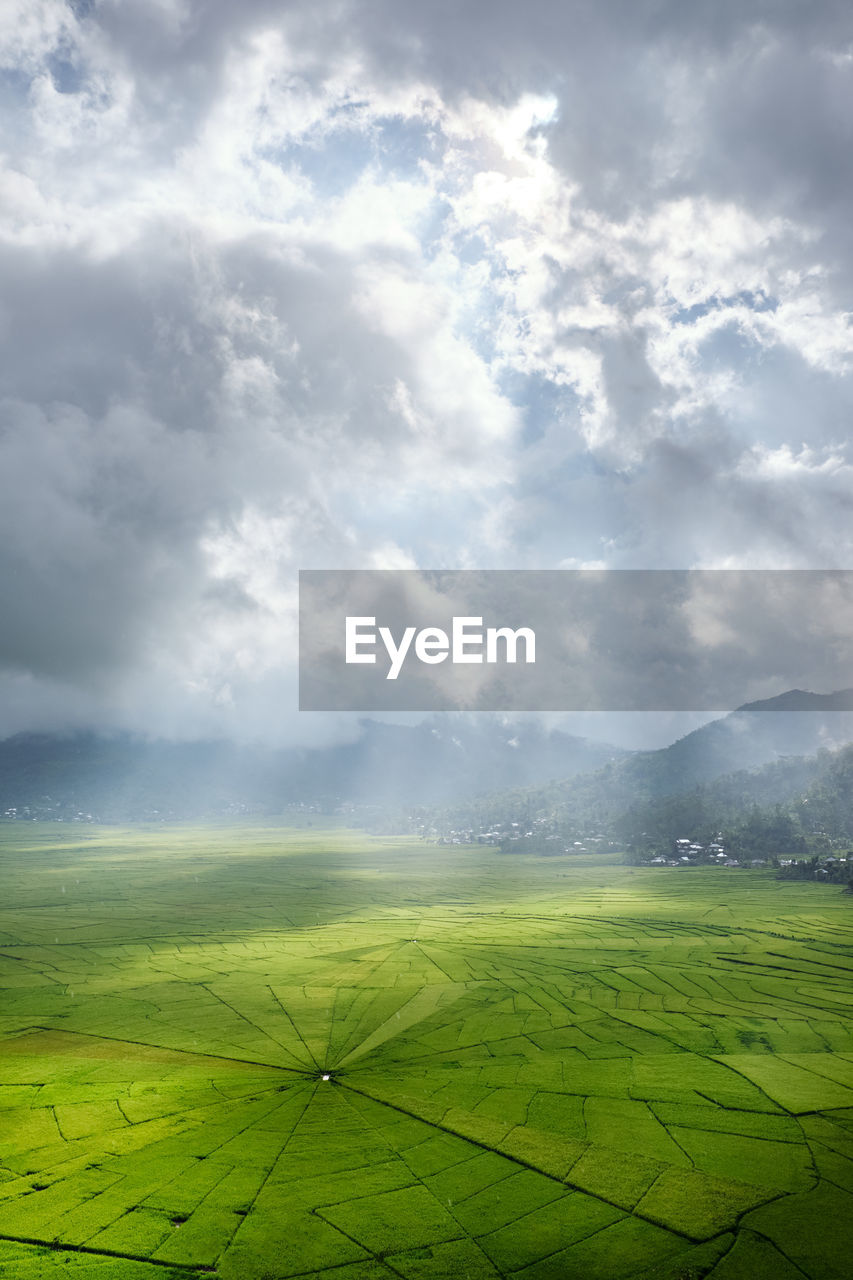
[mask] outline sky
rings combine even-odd
[[[296,712],[296,599],[299,568],[846,568],[853,565],[851,406],[853,259],[853,9],[836,0],[488,0],[314,0],[3,0],[0,28],[0,732],[90,726],[165,735],[318,742],[352,730],[351,719]]]

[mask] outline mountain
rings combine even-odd
[[[816,694],[811,692],[795,689],[769,699],[744,704],[738,711],[814,711],[818,712],[829,711],[853,711],[853,689],[846,689],[827,694]]]
[[[660,751],[637,753],[624,767],[634,787],[652,794],[673,793],[736,771],[756,768],[784,757],[812,755],[823,747],[838,747],[853,740],[853,689],[825,695],[793,690],[773,698],[745,704],[729,715],[705,725]]]
[[[294,807],[312,807],[327,812],[354,806],[380,806],[396,810],[412,804],[441,803],[494,788],[531,784],[595,769],[623,754],[617,748],[541,728],[535,723],[509,726],[496,716],[434,718],[411,727],[366,720],[356,741],[317,749],[244,747],[227,742],[175,742],[83,733],[66,735],[20,734],[0,742],[0,815],[53,818],[82,816],[121,821],[155,817],[191,817],[233,813],[277,814]]]
[[[771,699],[745,704],[721,719],[709,723],[664,748],[614,757],[598,771],[567,777],[548,784],[523,787],[449,806],[445,812],[432,812],[423,819],[440,830],[487,830],[495,825],[515,822],[529,827],[537,818],[562,830],[612,829],[623,835],[627,827],[652,823],[651,810],[660,816],[662,801],[691,794],[729,776],[729,809],[748,804],[774,804],[809,785],[815,773],[802,759],[853,741],[853,690],[824,695],[793,690]],[[776,766],[757,781],[751,774],[771,764]],[[680,809],[670,805],[672,822]],[[724,806],[721,792],[714,812]]]
[[[686,793],[717,779],[853,740],[853,690],[824,695],[794,690],[767,701],[747,704],[662,749],[633,753],[528,723],[510,723],[498,716],[436,716],[412,726],[365,720],[355,741],[314,749],[239,746],[225,741],[179,742],[82,733],[65,735],[19,734],[0,743],[0,815],[76,818],[79,813],[106,820],[215,816],[226,813],[277,814],[296,808],[312,808],[325,813],[367,806],[398,813],[416,806],[468,815],[472,825],[488,824],[492,813],[551,814],[566,822],[599,825],[655,800]],[[794,784],[778,775],[774,784],[780,792]]]
[[[675,795],[661,796],[636,803],[616,818],[611,831],[631,849],[666,853],[678,839],[686,837],[706,846],[719,838],[728,850],[766,856],[775,853],[804,853],[808,850],[828,852],[839,847],[845,854],[853,836],[853,744],[831,751],[823,749],[810,757],[789,757],[758,769],[729,774],[715,781]]]

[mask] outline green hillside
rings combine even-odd
[[[456,834],[474,840],[486,833],[507,852],[561,852],[573,845],[577,836],[583,848],[619,846],[640,853],[668,853],[681,837],[706,846],[717,840],[730,852],[749,857],[769,858],[788,854],[801,856],[817,851],[828,853],[853,843],[853,745],[807,757],[786,757],[762,767],[728,773],[680,789],[672,780],[666,752],[647,753],[612,763],[597,772],[540,787],[518,788],[479,797],[445,808],[423,808],[414,814],[414,826],[431,839]]]

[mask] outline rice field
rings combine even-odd
[[[484,849],[438,848],[344,832],[255,827],[117,829],[10,823],[0,827],[0,1276],[105,1280],[191,1279],[478,1280],[509,1276],[525,1280],[847,1280],[851,1273],[848,1225],[853,1218],[853,901],[831,886],[777,881],[762,871],[630,869],[601,857],[511,858]]]

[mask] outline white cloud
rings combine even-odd
[[[653,23],[644,4],[618,14],[593,3],[469,6],[439,18],[424,5],[316,8],[138,0],[90,4],[10,2],[0,36],[5,122],[0,138],[0,272],[8,356],[2,382],[0,589],[28,588],[0,643],[15,682],[14,707],[46,705],[29,680],[48,682],[59,707],[81,718],[87,701],[145,725],[155,684],[187,710],[187,723],[235,725],[259,716],[264,687],[291,688],[295,573],[300,564],[552,567],[560,564],[823,563],[849,555],[846,430],[850,405],[849,241],[844,130],[836,110],[853,73],[831,4],[771,16],[760,6],[664,6]]]

